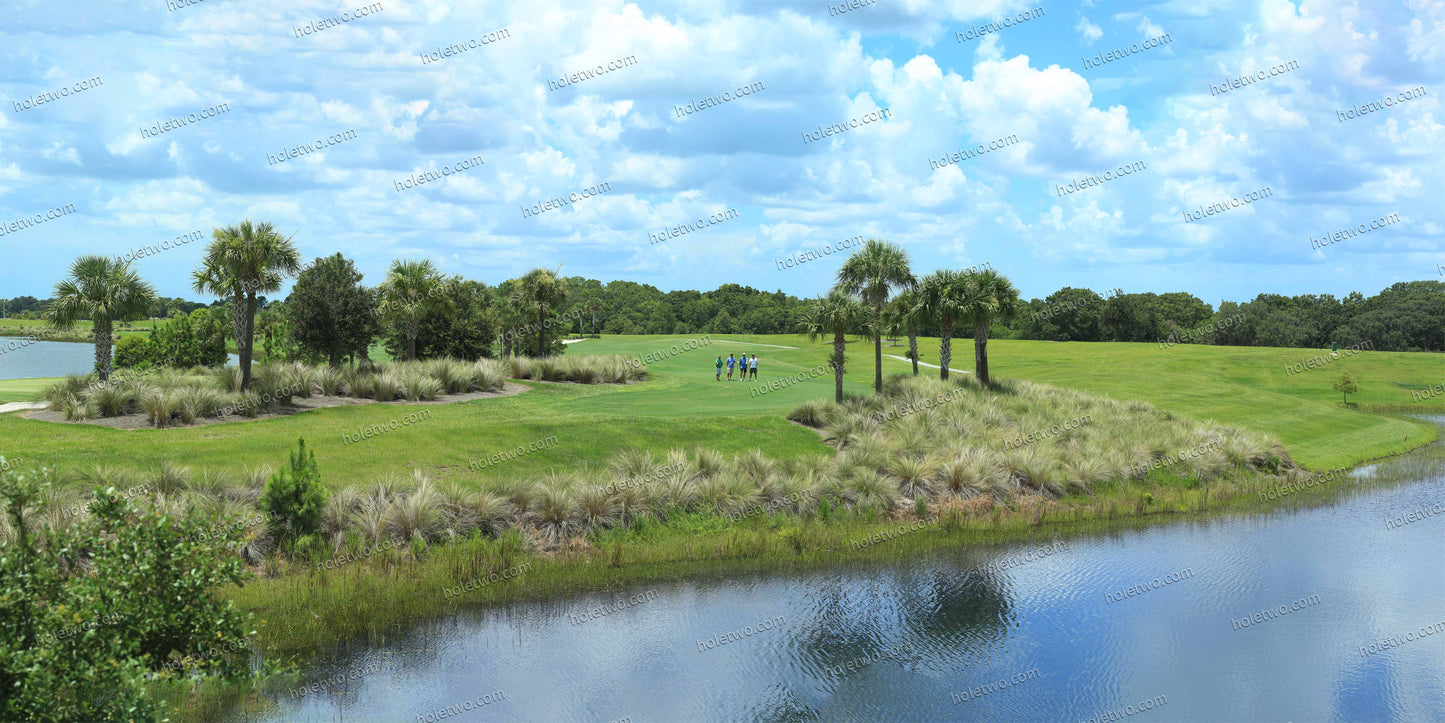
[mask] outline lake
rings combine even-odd
[[[1330,506],[1192,521],[1065,539],[1045,555],[1048,540],[997,548],[966,547],[898,563],[841,564],[831,569],[651,585],[621,592],[479,611],[421,625],[383,647],[352,646],[307,671],[308,682],[335,680],[316,693],[281,693],[274,713],[230,720],[289,721],[374,720],[399,721],[890,721],[1412,721],[1445,719],[1445,482],[1437,448],[1389,464],[1413,463],[1413,481],[1386,488],[1360,488]]]
[[[94,343],[38,341],[19,337],[0,337],[0,380],[35,378],[62,377],[71,374],[85,374],[94,370]],[[239,364],[239,356],[230,354],[230,364]]]

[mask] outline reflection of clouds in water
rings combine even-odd
[[[420,626],[389,647],[404,665],[377,674],[339,701],[322,697],[281,705],[271,720],[330,720],[353,713],[398,720],[446,702],[460,686],[507,690],[509,697],[490,713],[500,719],[827,720],[1075,720],[1165,694],[1176,719],[1415,719],[1439,710],[1440,642],[1420,641],[1359,661],[1358,646],[1436,621],[1445,583],[1439,574],[1438,533],[1382,530],[1383,513],[1445,498],[1445,483],[1435,481],[1386,489],[1354,484],[1338,505],[1281,509],[1267,514],[1167,521],[1152,526],[1069,538],[1062,551],[1013,566],[1000,565],[1050,544],[1045,539],[1003,546],[965,545],[910,559],[621,589],[549,603],[527,603]],[[1106,607],[1104,592],[1188,567],[1195,571],[1195,584],[1169,586]],[[1229,619],[1316,593],[1328,602],[1246,630],[1232,631]],[[645,590],[658,590],[655,600],[591,621],[580,636],[567,614]],[[779,616],[786,624],[699,654],[695,642]],[[1037,668],[1038,679],[956,703],[951,695]],[[1410,473],[1438,479],[1439,458],[1380,466],[1377,478]],[[848,660],[879,658],[847,671]]]

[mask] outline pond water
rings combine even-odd
[[[717,580],[681,582],[482,611],[421,625],[382,648],[355,647],[307,670],[308,681],[353,678],[304,695],[281,693],[273,713],[230,720],[293,721],[370,720],[403,721],[884,721],[1445,721],[1445,482],[1438,462],[1418,465],[1415,481],[1387,488],[1361,489],[1328,506],[1180,523],[1069,539],[1049,555],[1035,555],[1049,540],[996,548],[967,547],[912,560]],[[1422,519],[1395,525],[1416,510],[1437,511]],[[636,599],[605,616],[597,607]]]
[[[95,345],[91,343],[37,341],[29,338],[13,337],[0,337],[0,380],[59,377],[71,374],[85,374],[93,371],[95,362]],[[230,364],[239,364],[239,356],[230,354]]]

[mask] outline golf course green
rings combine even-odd
[[[776,458],[831,452],[816,433],[787,421],[783,415],[803,400],[831,397],[833,380],[827,365],[828,346],[797,335],[604,337],[569,344],[568,354],[623,354],[648,361],[646,382],[621,386],[522,382],[530,390],[514,396],[428,406],[429,419],[358,444],[345,444],[341,436],[373,424],[385,424],[414,410],[407,404],[368,404],[313,410],[282,417],[185,428],[126,430],[28,420],[14,414],[0,415],[0,453],[51,466],[103,465],[144,470],[171,459],[194,467],[232,470],[277,464],[300,436],[314,448],[329,485],[344,486],[419,468],[437,478],[465,482],[487,475],[524,476],[555,467],[572,468],[603,463],[615,450],[632,447],[655,451],[706,446],[729,455],[757,448]],[[1432,427],[1385,410],[1427,413],[1445,410],[1445,396],[1411,402],[1411,392],[1439,383],[1443,371],[1438,354],[1370,352],[1331,361],[1326,366],[1286,376],[1285,365],[1330,352],[1300,349],[993,340],[989,345],[994,374],[1099,393],[1121,400],[1143,400],[1181,416],[1241,426],[1277,436],[1301,464],[1323,470],[1402,452],[1433,439]],[[845,391],[861,395],[871,390],[871,347],[856,337],[849,345]],[[758,381],[715,381],[714,358],[747,352],[761,356]],[[555,435],[556,444],[487,470],[470,468],[473,460]],[[0,401],[33,400],[50,380],[0,381]],[[1344,369],[1358,377],[1360,389],[1347,409],[1330,383]],[[972,370],[972,341],[954,340],[953,369]],[[909,362],[885,357],[885,374],[911,373]],[[938,340],[921,339],[920,357],[936,362]],[[902,356],[907,346],[885,347],[885,354]],[[920,374],[937,375],[937,368],[921,367]]]

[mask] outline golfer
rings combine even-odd
[[[758,359],[755,353],[750,362],[750,370],[751,374],[750,378],[755,380],[757,378],[758,366]]]
[[[731,353],[726,361],[727,371],[727,378],[730,382],[733,377],[734,367],[737,362],[733,355]]]
[[[715,364],[716,370],[716,379],[721,380],[722,371],[724,364],[723,358],[719,355],[716,360]]]

